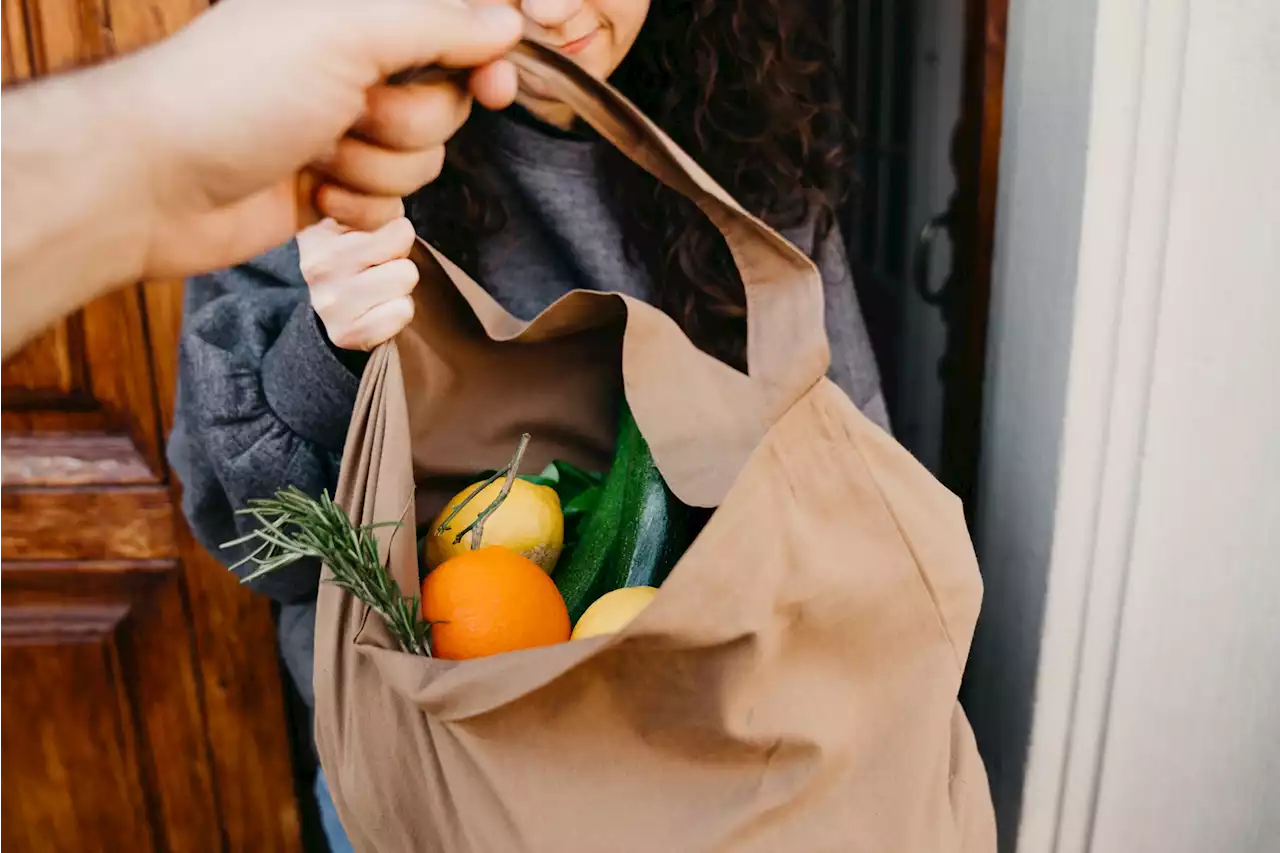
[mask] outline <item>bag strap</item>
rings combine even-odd
[[[546,91],[573,109],[591,127],[626,156],[664,184],[693,201],[723,235],[741,275],[746,296],[748,333],[747,372],[763,398],[765,422],[772,422],[826,373],[830,357],[823,317],[823,294],[820,274],[812,261],[793,245],[744,209],[677,145],[624,96],[607,83],[595,79],[570,60],[534,42],[521,41],[508,56],[522,74],[536,78]]]
[[[569,106],[609,143],[664,184],[693,201],[723,235],[743,281],[746,299],[748,335],[747,357],[748,375],[762,397],[764,422],[771,423],[826,373],[830,357],[823,319],[823,299],[820,275],[811,260],[777,233],[746,211],[676,144],[615,88],[590,76],[570,60],[534,42],[521,41],[508,56],[523,74],[538,78],[546,90]],[[296,183],[300,227],[317,220],[310,201],[317,179],[305,170]]]

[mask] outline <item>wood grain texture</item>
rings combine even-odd
[[[5,676],[2,738],[3,748],[0,844],[5,850],[80,853],[84,851],[153,851],[158,847],[142,782],[136,720],[121,680],[125,677],[114,642],[105,642],[44,646],[4,645],[0,655]],[[23,689],[12,689],[17,680]]]
[[[100,0],[42,0],[26,4],[34,68],[37,74],[46,74],[90,64],[110,56],[111,40],[106,24],[107,14],[106,4]]]
[[[112,416],[110,424],[130,435],[142,456],[157,474],[167,471],[163,456],[163,438],[160,428],[140,286],[134,286],[109,295],[91,304],[83,314],[86,359],[92,365],[90,391],[93,397]]]
[[[180,570],[176,561],[167,559],[143,560],[110,560],[76,561],[6,559],[0,562],[0,583],[7,598],[4,603],[11,605],[30,605],[75,599],[80,600],[97,597],[103,599],[138,598],[167,575],[174,575]]]
[[[55,560],[128,559],[172,559],[178,556],[174,532],[174,508],[167,490],[162,486],[104,487],[92,489],[62,489],[52,488],[6,489],[0,499],[0,555],[5,559]]]
[[[3,26],[0,30],[0,51],[3,55],[2,64],[2,82],[6,84],[30,77],[33,72],[32,60],[27,35],[27,24],[25,11],[22,0],[3,0]]]
[[[138,748],[136,772],[143,783],[154,835],[162,841],[161,849],[202,851],[223,849],[200,699],[200,689],[178,563],[171,560],[84,562],[7,561],[0,565],[0,582],[4,603],[1,635],[6,647],[19,645],[112,642],[120,667],[120,686],[133,710]],[[54,783],[35,776],[27,784]]]
[[[136,0],[110,0],[106,3],[109,13],[108,33],[110,41],[116,53],[126,53],[155,41],[177,30],[209,6],[208,0],[170,0],[143,2]]]
[[[196,542],[185,525],[179,524],[178,537],[200,668],[214,777],[224,820],[223,828],[228,850],[255,850],[294,853],[301,850],[298,808],[292,797],[293,771],[276,648],[275,627],[267,601],[243,588],[232,574]],[[171,429],[176,381],[176,358],[181,322],[181,284],[174,282],[147,283],[144,294],[163,431]],[[180,483],[171,483],[175,503],[180,503]]]
[[[162,580],[131,613],[128,631],[119,642],[130,676],[128,683],[135,706],[145,711],[137,721],[150,758],[141,768],[155,822],[168,850],[215,851],[226,850],[220,802],[214,784],[214,771],[203,704],[201,676],[192,646],[193,636],[181,572],[175,571],[164,575]]]
[[[0,378],[6,397],[5,406],[32,405],[51,399],[68,399],[87,394],[87,371],[83,356],[83,341],[79,318],[75,316],[61,322],[29,343],[23,350],[4,362]]]

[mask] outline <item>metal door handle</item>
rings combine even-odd
[[[937,306],[943,302],[947,286],[946,279],[935,290],[930,281],[930,258],[933,245],[940,232],[949,232],[951,222],[950,211],[946,211],[933,218],[923,226],[917,238],[912,256],[912,275],[916,291],[922,300],[928,304]]]

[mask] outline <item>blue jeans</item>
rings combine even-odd
[[[315,781],[314,789],[323,831],[331,853],[354,853],[353,848],[344,831],[332,799],[323,772],[318,770]]]

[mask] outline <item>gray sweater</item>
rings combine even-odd
[[[247,532],[248,520],[233,513],[249,500],[291,485],[313,495],[335,488],[343,445],[360,377],[331,347],[310,305],[294,242],[243,265],[187,281],[174,428],[169,443],[169,460],[184,485],[183,510],[199,542],[230,565],[242,555],[221,550],[219,545]],[[548,132],[525,119],[486,115],[496,145],[494,162],[507,216],[507,227],[479,245],[479,280],[508,311],[528,320],[572,288],[620,291],[647,301],[652,291],[646,272],[627,260],[616,221],[602,197],[594,147],[599,141]],[[819,263],[826,290],[826,323],[832,347],[831,377],[867,415],[888,426],[876,368],[838,233],[815,245],[811,228],[785,235]],[[252,587],[280,603],[279,640],[285,664],[308,705],[313,703],[311,676],[319,565],[304,561],[255,581]]]

